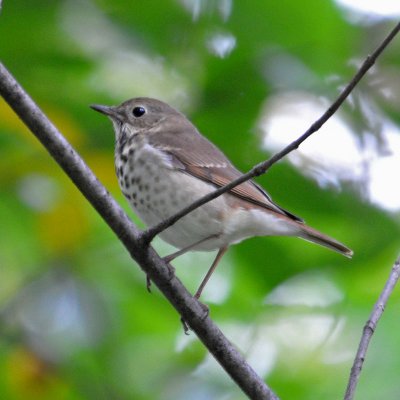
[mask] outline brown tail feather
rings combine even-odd
[[[347,257],[351,258],[354,252],[341,243],[334,239],[306,225],[301,225],[302,232],[299,236],[304,239],[323,246],[342,254]]]

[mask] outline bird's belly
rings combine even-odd
[[[155,194],[151,195],[152,200],[146,202],[147,196],[142,204],[143,195],[138,194],[139,203],[137,205],[136,210],[138,214],[148,226],[152,226],[156,224],[181,210],[209,192],[215,190],[214,187],[183,172],[167,170],[161,172],[160,186]],[[218,198],[193,211],[160,234],[162,239],[176,247],[183,248],[190,246],[207,238],[213,236],[213,238],[198,245],[194,249],[201,250],[214,250],[221,247],[219,241],[215,240],[222,235],[224,227],[224,213],[226,207],[224,198]]]
[[[215,190],[214,186],[208,184],[181,171],[172,168],[166,164],[162,164],[148,156],[147,158],[129,162],[123,165],[119,174],[119,183],[122,191],[136,214],[149,226],[153,226],[184,208],[209,192]],[[167,242],[178,248],[184,248],[212,236],[212,240],[204,241],[193,249],[198,250],[210,251],[222,247],[223,243],[222,235],[226,205],[223,196],[214,200],[195,210],[161,233],[160,237]]]
[[[214,186],[175,168],[164,155],[160,155],[157,149],[141,149],[141,156],[135,156],[139,151],[132,152],[126,155],[125,160],[117,159],[116,164],[118,178],[121,189],[136,214],[150,227],[171,216],[210,192],[216,190]],[[195,245],[192,250],[212,251],[253,236],[268,235],[293,235],[292,226],[268,213],[261,211],[251,211],[238,207],[232,207],[232,195],[223,195],[194,210],[169,228],[159,234],[162,239],[180,249]]]

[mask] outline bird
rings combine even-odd
[[[154,226],[212,191],[229,183],[242,175],[222,151],[198,131],[196,127],[179,111],[166,103],[156,99],[145,97],[136,97],[128,100],[117,106],[91,105],[91,108],[107,116],[111,120],[115,133],[115,168],[120,188],[133,210],[148,227]],[[289,236],[298,237],[323,246],[351,258],[354,252],[338,241],[305,224],[301,218],[279,206],[263,188],[252,180],[248,180],[191,212],[159,234],[162,239],[179,250],[164,258],[169,263],[177,257],[189,251],[217,251],[216,257],[194,296],[198,300],[205,286],[222,257],[230,246],[255,236]]]

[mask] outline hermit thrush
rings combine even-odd
[[[241,174],[218,148],[200,134],[194,125],[181,113],[167,104],[155,99],[147,98],[134,98],[114,107],[99,105],[91,105],[93,109],[106,115],[111,119],[116,134],[115,165],[120,187],[131,206],[141,219],[149,226],[156,224],[179,211],[201,197],[239,177]],[[275,204],[265,190],[251,180],[236,187],[230,191],[198,208],[161,233],[160,237],[180,250],[165,258],[169,261],[189,250],[202,251],[219,250],[215,260],[195,295],[199,299],[202,290],[219,261],[229,246],[250,237],[275,235],[296,236],[327,247],[349,257],[353,254],[351,250],[339,242],[304,224],[303,220]]]

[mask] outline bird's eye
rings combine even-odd
[[[140,106],[133,108],[132,113],[135,117],[139,117],[143,116],[146,112],[145,108]]]

